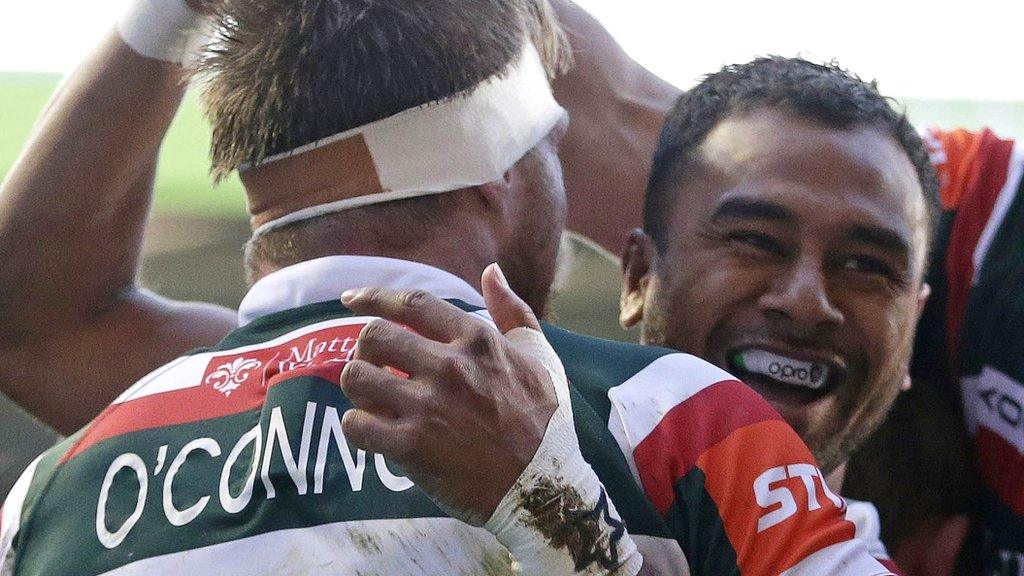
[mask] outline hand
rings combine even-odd
[[[215,17],[218,0],[131,0],[127,10],[118,21],[117,28],[120,39],[136,53],[147,58],[179,64],[188,71],[193,69],[216,27]]]
[[[363,328],[352,361],[342,370],[341,387],[356,406],[344,415],[342,425],[347,440],[359,447],[383,455],[399,464],[413,481],[456,518],[478,526],[484,524],[534,456],[559,402],[546,367],[502,334],[521,327],[540,331],[539,323],[530,308],[512,292],[496,264],[482,274],[482,293],[497,330],[485,321],[425,292],[369,288],[343,294],[342,302],[356,313],[380,317]],[[395,375],[388,366],[409,374],[408,380]]]

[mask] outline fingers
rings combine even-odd
[[[396,376],[386,369],[358,360],[353,360],[346,365],[341,374],[341,387],[346,396],[360,409],[397,417],[419,401],[417,384]]]
[[[515,328],[522,327],[529,328],[540,332],[541,328],[536,316],[529,306],[513,292],[498,264],[494,262],[484,270],[481,281],[482,292],[488,310],[499,331],[504,335]]]
[[[387,455],[397,454],[403,443],[400,438],[399,427],[395,420],[386,416],[357,408],[353,408],[345,412],[342,418],[342,431],[347,441],[357,447],[370,452]]]
[[[425,337],[439,342],[450,343],[468,330],[476,321],[463,311],[451,304],[424,291],[393,290],[380,288],[364,288],[343,292],[341,299],[344,306],[357,313],[380,317],[408,326]]]
[[[391,366],[407,373],[414,378],[419,375],[434,373],[433,367],[443,355],[442,345],[410,331],[388,320],[376,319],[367,324],[360,333],[353,358],[381,367]]]

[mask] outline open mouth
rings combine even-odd
[[[770,400],[807,401],[813,400],[825,395],[843,378],[846,369],[834,361],[792,357],[763,348],[749,347],[731,351],[728,356],[728,367],[733,374],[760,392]]]

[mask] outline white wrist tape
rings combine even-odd
[[[118,22],[117,29],[124,42],[136,52],[145,57],[186,65],[190,65],[208,38],[211,28],[210,19],[188,7],[183,0],[135,0]]]
[[[528,328],[515,328],[505,335],[543,364],[550,374],[558,399],[558,408],[552,417],[536,454],[485,525],[510,552],[516,561],[517,573],[527,575],[598,575],[635,576],[639,571],[643,560],[595,472],[582,457],[574,427],[567,379],[560,361],[542,334]]]

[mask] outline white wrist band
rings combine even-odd
[[[516,328],[505,335],[545,365],[555,386],[559,406],[549,423],[537,453],[503,499],[485,526],[509,550],[516,562],[518,575],[599,575],[636,576],[643,560],[596,474],[582,456],[574,427],[567,380],[560,361],[541,333],[525,328]]]
[[[144,57],[186,65],[192,63],[202,46],[206,43],[210,29],[210,19],[188,7],[183,0],[135,0],[118,21],[117,29],[122,40],[136,52]]]

